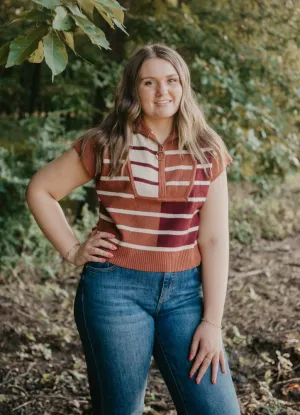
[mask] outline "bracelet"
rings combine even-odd
[[[220,326],[206,319],[202,318],[201,320],[211,324],[222,329],[223,328],[222,325]]]
[[[69,263],[69,256],[71,252],[76,246],[81,245],[81,243],[79,242],[77,243],[69,250],[65,256],[65,261],[66,259]]]

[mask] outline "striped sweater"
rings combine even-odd
[[[115,256],[105,259],[111,263],[126,268],[145,271],[158,272],[175,272],[189,269],[198,266],[202,260],[198,244],[198,235],[200,223],[200,209],[206,199],[210,183],[223,172],[217,169],[216,162],[212,159],[210,178],[205,174],[204,165],[193,159],[187,150],[181,150],[182,158],[178,149],[177,133],[173,130],[162,146],[142,119],[135,127],[129,152],[129,160],[125,168],[123,176],[119,175],[121,168],[117,176],[112,178],[108,177],[110,159],[108,150],[104,153],[102,169],[99,179],[94,181],[99,203],[99,220],[94,229],[115,234],[115,238],[109,240],[119,248],[115,251],[107,250]],[[83,155],[83,163],[91,178],[95,177],[95,164],[92,144],[89,143]],[[81,140],[77,140],[73,145],[79,155],[81,152]],[[226,152],[226,164],[230,163],[233,158]]]

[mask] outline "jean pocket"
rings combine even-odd
[[[112,271],[116,269],[117,267],[118,266],[107,261],[103,262],[96,262],[90,261],[85,264],[85,269],[89,272],[96,273],[94,274],[99,274]]]

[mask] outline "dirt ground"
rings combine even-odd
[[[243,414],[270,414],[283,415],[300,414],[300,323],[299,319],[300,303],[300,234],[283,240],[273,241],[262,240],[246,247],[235,242],[230,245],[230,269],[223,321],[223,337],[231,371]],[[4,415],[92,414],[91,409],[84,361],[81,346],[73,318],[73,302],[80,269],[73,267],[68,269],[67,277],[38,283],[15,280],[12,284],[0,284],[1,331],[0,336],[1,359],[0,376],[0,413]],[[176,411],[167,388],[155,364],[152,360],[145,400],[144,414],[175,415]]]

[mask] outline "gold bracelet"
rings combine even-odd
[[[69,256],[71,252],[76,246],[81,245],[81,243],[79,242],[77,243],[69,250],[65,256],[65,261],[66,259],[69,263]]]
[[[222,329],[223,328],[222,325],[220,326],[210,321],[203,318],[202,317],[202,321],[204,321],[213,325],[217,327]]]

